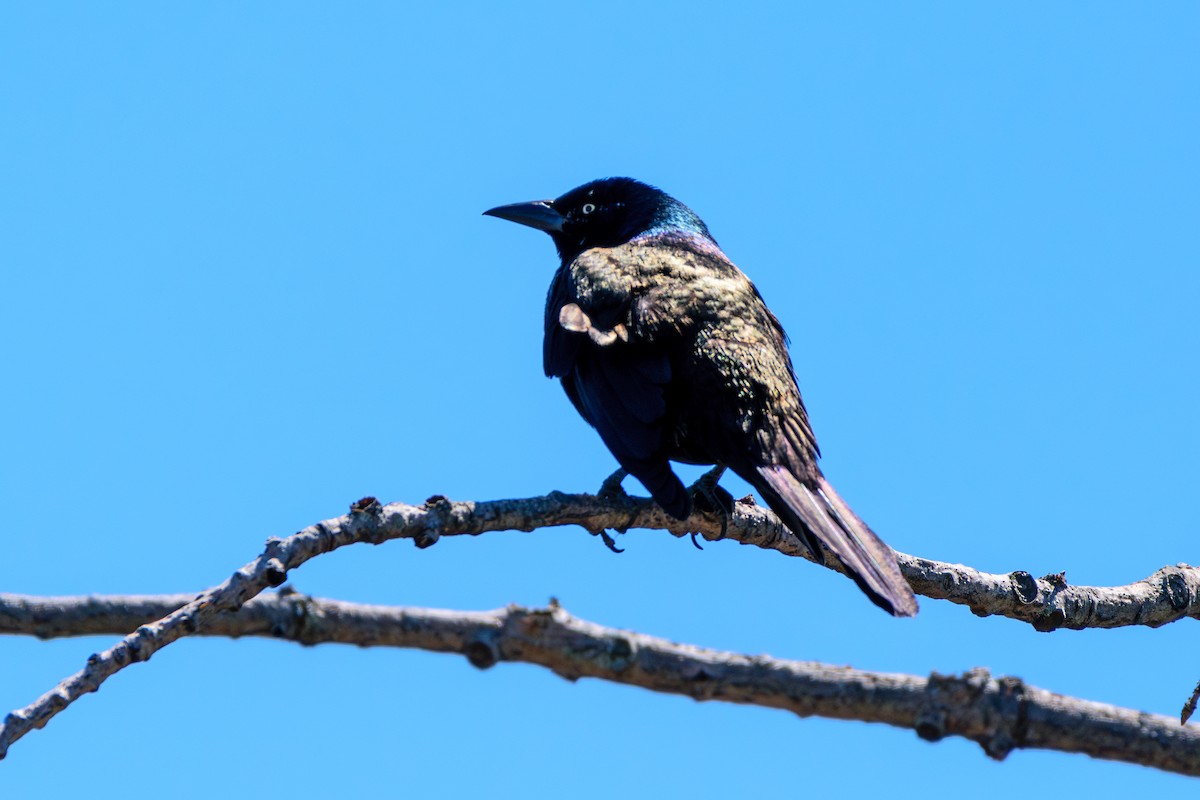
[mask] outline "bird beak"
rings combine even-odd
[[[564,219],[562,215],[552,207],[552,201],[547,200],[505,205],[487,210],[484,214],[514,222],[547,232],[561,232]]]

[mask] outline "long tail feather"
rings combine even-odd
[[[849,507],[823,477],[818,477],[815,489],[798,480],[784,465],[769,465],[755,468],[753,473],[743,476],[760,492],[767,503],[791,530],[819,557],[821,552],[813,540],[819,541],[842,561],[855,581],[874,603],[895,616],[914,616],[918,609],[916,598],[900,572],[892,552]]]

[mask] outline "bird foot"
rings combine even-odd
[[[619,468],[604,480],[597,494],[598,497],[606,500],[623,499],[628,498],[628,495],[623,488],[622,483],[624,478],[628,476],[628,471],[623,468]]]
[[[610,501],[627,502],[632,500],[623,488],[622,483],[629,473],[623,468],[619,468],[604,480],[597,494],[599,498]],[[625,549],[617,547],[613,538],[605,529],[601,529],[598,534],[608,549],[615,553],[622,553]],[[623,526],[612,528],[619,534],[624,534],[632,524],[638,513],[638,509],[633,509],[627,522]]]
[[[717,484],[727,468],[722,465],[718,465],[703,475],[688,489],[692,496],[695,508],[703,513],[719,514],[721,521],[721,530],[717,540],[725,539],[727,533],[729,520],[733,513],[734,499],[728,491]],[[697,535],[694,531],[691,535],[693,545],[698,549],[703,549],[696,539]]]
[[[613,538],[606,529],[600,529],[598,533],[606,547],[613,553],[619,554],[624,552],[624,548],[617,547]],[[620,533],[624,533],[624,531],[617,531]]]

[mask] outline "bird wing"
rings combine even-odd
[[[565,391],[581,415],[593,426],[621,465],[642,482],[664,509],[682,519],[690,513],[690,497],[670,468],[666,453],[666,390],[673,376],[669,352],[641,340],[630,321],[631,308],[636,298],[632,282],[621,279],[620,254],[606,248],[586,251],[556,274],[549,293],[545,315],[544,366],[545,374],[562,378]]]
[[[567,266],[563,266],[556,272],[548,293],[545,310],[543,352],[543,361],[544,371],[547,377],[563,377],[570,372],[576,360],[578,349],[583,340],[577,336],[573,336],[559,326],[560,309],[576,301],[572,294]]]

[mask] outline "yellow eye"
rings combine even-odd
[[[596,206],[592,203],[588,203],[583,205],[581,210],[583,214],[587,215],[591,213],[595,210]]]

